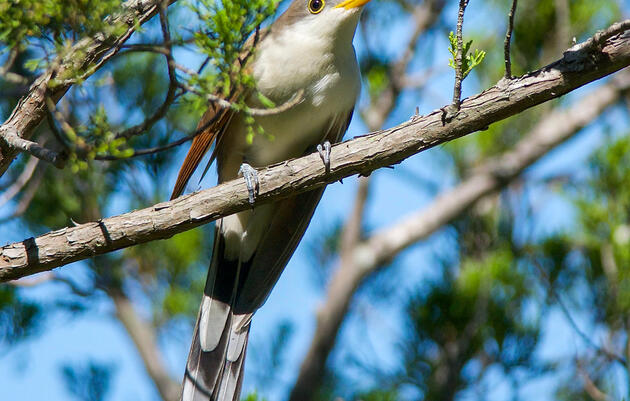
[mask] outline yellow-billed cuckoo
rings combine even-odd
[[[294,0],[285,12],[261,34],[252,60],[245,66],[255,80],[255,89],[277,104],[284,104],[300,93],[299,102],[286,110],[255,117],[255,124],[263,128],[264,133],[249,137],[244,116],[230,109],[211,106],[201,119],[199,127],[208,126],[194,140],[179,173],[172,198],[179,196],[204,155],[214,142],[215,148],[211,160],[216,157],[219,183],[234,179],[241,173],[248,179],[251,192],[256,168],[303,155],[318,148],[325,164],[329,162],[330,143],[341,140],[349,124],[360,88],[359,70],[352,42],[362,7],[371,0]],[[300,240],[324,191],[315,190],[273,203],[259,206],[221,219],[216,225],[213,255],[187,363],[183,385],[182,401],[214,400],[238,400],[242,381],[245,354],[252,315],[263,304]],[[250,107],[260,107],[258,96],[241,92]]]

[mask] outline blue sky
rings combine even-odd
[[[115,364],[116,368],[109,400],[154,400],[158,397],[125,330],[112,315],[113,307],[104,296],[94,309],[78,318],[63,316],[47,324],[42,335],[18,345],[0,357],[0,398],[14,400],[68,400],[59,369],[62,363],[83,361],[89,358]],[[305,237],[267,302],[255,316],[252,327],[250,357],[258,344],[263,344],[280,321],[289,320],[294,324],[295,331],[289,346],[287,363],[278,386],[263,390],[271,400],[280,399],[293,380],[314,329],[314,313],[322,299],[321,287],[313,283],[313,273],[306,247],[327,225],[346,216],[352,204],[357,181],[354,177],[329,186]],[[373,191],[367,211],[367,226],[371,228],[383,227],[430,202],[432,194],[400,177],[401,171],[409,171],[430,179],[435,176],[440,189],[446,189],[454,184],[448,161],[441,149],[437,148],[413,157],[392,170],[386,169],[374,173]],[[360,313],[345,324],[338,349],[351,349],[379,364],[394,367],[397,359],[396,343],[401,327],[401,317],[396,307],[360,302],[354,306]],[[397,259],[396,274],[406,279],[397,288],[401,298],[435,273],[433,259],[436,251],[449,244],[442,232],[404,252]],[[549,155],[527,173],[536,176],[559,170],[571,171],[576,166],[583,166],[592,148],[602,140],[597,124]],[[386,124],[390,126],[408,119],[418,105],[422,115],[449,102],[452,82],[452,74],[440,74],[424,92],[432,95],[419,98],[416,94],[405,95]],[[573,354],[585,347],[560,315],[555,311],[546,321],[545,338],[539,351],[544,359]],[[539,230],[561,230],[571,228],[572,212],[561,196],[547,192],[548,200],[540,216],[545,223]],[[162,344],[172,376],[181,377],[191,335],[183,331],[181,336]],[[528,399],[552,399],[549,393],[556,378],[551,376],[526,385],[521,393]],[[29,297],[48,302],[64,290],[55,284],[49,283],[23,290]],[[489,377],[490,399],[504,399],[509,390],[499,371]],[[15,223],[0,227],[2,243],[21,240],[27,235],[25,229]],[[488,16],[470,6],[466,27],[472,30],[481,29]],[[408,36],[409,24],[400,23],[395,26],[389,37],[392,49],[399,49],[400,37]],[[446,41],[433,45],[435,51],[432,55],[438,65],[447,64]],[[365,127],[355,116],[346,138],[367,132]],[[464,85],[464,96],[479,91],[472,76]],[[81,262],[61,268],[65,272],[81,274]],[[246,368],[247,378],[251,378],[259,367],[249,362]],[[577,321],[587,331],[592,329],[587,321],[577,315]],[[251,379],[246,379],[244,394],[255,388]],[[591,90],[595,85],[589,85],[568,98],[578,96]],[[354,377],[359,385],[368,385],[357,371]],[[203,185],[210,185],[215,178],[210,176]],[[360,52],[362,38],[358,35],[357,47]],[[456,16],[453,8],[446,15]],[[175,181],[173,171],[168,182]]]

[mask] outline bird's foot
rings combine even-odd
[[[258,193],[259,189],[259,181],[258,177],[257,170],[248,164],[244,163],[240,166],[238,174],[244,177],[248,191],[248,199],[251,206],[254,206],[255,197]]]
[[[317,150],[323,162],[325,167],[325,171],[328,173],[330,170],[330,163],[331,147],[331,143],[327,140],[322,144],[318,144],[317,146]]]

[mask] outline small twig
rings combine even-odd
[[[455,59],[455,81],[452,104],[456,111],[459,111],[461,104],[461,88],[463,77],[462,65],[463,51],[463,41],[462,34],[464,14],[469,0],[460,0],[459,5],[457,28],[456,33],[457,47],[457,51]]]
[[[139,150],[135,150],[133,154],[129,156],[97,155],[95,156],[94,160],[110,161],[121,160],[141,156],[153,154],[167,150],[180,145],[193,139],[202,133],[217,121],[218,118],[221,117],[221,113],[216,113],[213,117],[208,120],[205,124],[197,128],[193,133],[168,144],[161,146],[143,149]]]
[[[270,108],[250,108],[246,107],[243,111],[252,116],[267,116],[280,113],[286,111],[300,103],[303,100],[304,90],[300,89],[286,102],[276,107]],[[219,107],[225,109],[232,109],[236,111],[241,111],[241,108],[234,105],[234,103],[212,94],[206,94],[185,83],[178,82],[178,85],[183,89],[189,92],[205,98],[209,102],[215,104]]]
[[[127,159],[142,156],[153,154],[168,150],[191,140],[196,136],[203,132],[205,130],[201,129],[190,135],[186,136],[179,139],[168,144],[161,146],[137,150],[134,150],[133,154],[129,156],[100,155],[97,155],[93,158],[96,160],[107,161],[111,161]]]
[[[118,57],[125,55],[129,53],[156,53],[164,55],[168,53],[169,51],[165,44],[128,44],[121,47],[122,51],[117,54]]]
[[[19,151],[28,153],[37,158],[48,162],[59,168],[63,168],[65,164],[65,157],[61,154],[44,147],[35,142],[26,139],[20,138],[17,134],[16,130],[11,127],[8,127],[0,133],[0,136],[10,148]]]
[[[259,108],[248,108],[244,111],[248,114],[254,116],[267,116],[276,114],[284,112],[292,108],[303,101],[304,97],[304,89],[300,89],[286,102],[276,107],[263,109]]]
[[[511,43],[511,39],[514,27],[514,20],[517,4],[517,0],[513,0],[511,8],[508,17],[508,25],[504,43],[504,50],[505,72],[505,79],[512,79],[511,60],[510,47]]]

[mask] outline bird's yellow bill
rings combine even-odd
[[[360,7],[368,3],[371,0],[346,0],[334,7],[338,8],[342,7],[346,9],[357,8],[355,7]]]

